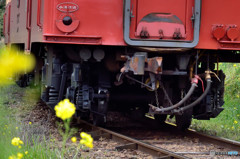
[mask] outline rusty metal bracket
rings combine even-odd
[[[156,74],[161,74],[162,72],[162,57],[159,57],[147,58],[147,53],[145,52],[138,52],[133,55],[135,56],[129,57],[130,56],[125,56],[126,59],[127,57],[127,60],[124,66],[121,70],[122,73],[131,71],[136,75],[144,75],[145,70],[146,71]]]

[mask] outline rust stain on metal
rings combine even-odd
[[[147,62],[148,65],[147,66],[149,67],[145,68],[145,71],[147,71],[157,74],[162,73],[162,57],[156,57],[152,58],[148,58],[146,62]]]

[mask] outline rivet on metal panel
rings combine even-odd
[[[140,37],[143,38],[149,38],[149,34],[146,27],[143,27],[140,33]]]
[[[182,37],[182,35],[180,31],[180,28],[176,28],[174,33],[173,36],[174,39],[181,39]]]
[[[163,39],[164,36],[163,31],[161,28],[159,31],[159,38],[162,39]]]

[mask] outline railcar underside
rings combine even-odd
[[[61,99],[68,98],[76,105],[77,111],[76,115],[87,120],[92,116],[95,125],[105,125],[107,112],[111,109],[125,112],[130,111],[134,116],[142,118],[146,113],[154,116],[160,123],[164,122],[167,116],[176,117],[176,122],[179,128],[184,129],[190,125],[192,118],[203,120],[216,117],[223,109],[224,83],[225,76],[218,66],[218,62],[239,62],[240,41],[239,22],[235,15],[238,14],[238,6],[235,1],[218,1],[218,5],[214,5],[216,1],[187,0],[153,0],[149,1],[139,0],[131,0],[73,1],[58,0],[50,1],[41,0],[35,1],[29,0],[20,2],[12,0],[6,7],[4,29],[6,44],[15,45],[21,45],[20,49],[32,52],[38,61],[34,74],[36,84],[41,82],[42,90],[41,99],[53,108]],[[29,84],[29,77],[25,74],[18,83],[23,86]]]
[[[216,117],[223,109],[224,82],[225,76],[221,70],[218,70],[218,56],[197,50],[187,50],[182,53],[171,51],[173,53],[149,52],[140,51],[134,48],[102,46],[100,47],[92,46],[47,44],[49,45],[37,45],[36,51],[43,50],[35,54],[39,60],[35,72],[35,84],[40,82],[42,86],[41,99],[53,108],[61,100],[68,97],[75,105],[77,109],[76,116],[88,120],[92,114],[94,124],[99,125],[104,125],[106,121],[106,115],[109,110],[125,111],[130,111],[135,117],[142,117],[147,113],[154,115],[155,119],[161,123],[165,121],[167,115],[175,116],[177,125],[182,129],[189,127],[192,118],[203,120]]]

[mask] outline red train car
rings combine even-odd
[[[208,119],[216,117],[223,109],[224,82],[225,74],[218,67],[218,62],[239,62],[240,36],[239,28],[240,22],[237,17],[239,1],[233,0],[167,0],[100,0],[12,0],[7,4],[4,16],[4,32],[6,44],[14,45],[35,55],[37,59],[37,65],[34,72],[35,82],[40,82],[42,86],[42,99],[49,105],[53,107],[64,98],[68,98],[75,103],[77,110],[77,115],[87,120],[92,113],[94,123],[100,125],[105,124],[107,110],[112,109],[123,111],[131,110],[136,116],[142,116],[148,112],[154,114],[156,120],[163,123],[168,115],[175,115],[178,127],[183,129],[189,126],[192,118],[201,119]],[[22,83],[26,82],[27,78],[23,78]]]

